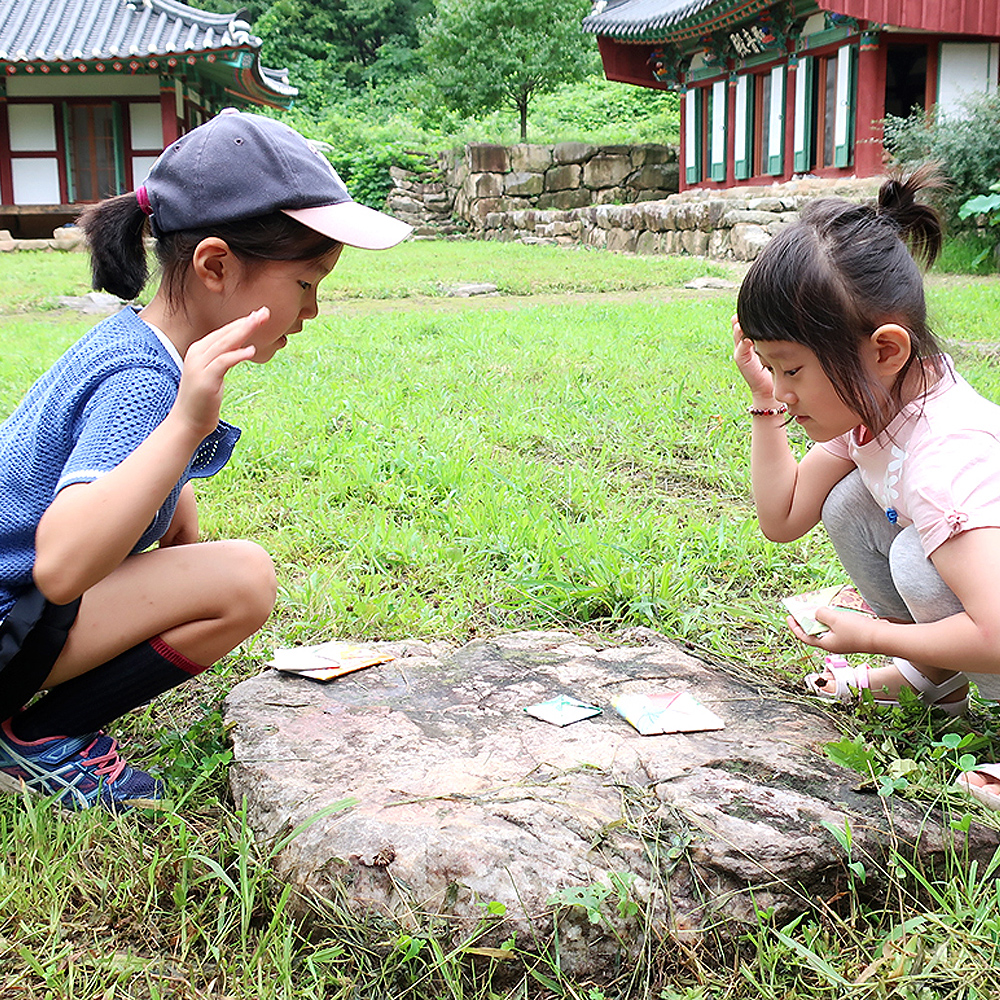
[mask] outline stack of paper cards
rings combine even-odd
[[[807,635],[819,635],[829,630],[827,626],[817,621],[814,615],[820,606],[853,611],[871,616],[875,614],[852,585],[835,585],[830,587],[787,597],[781,600],[784,606]]]
[[[560,695],[549,700],[526,707],[524,711],[531,716],[560,727],[600,714],[602,709],[565,695]]]
[[[642,735],[649,735],[706,731],[723,729],[726,725],[721,718],[703,705],[688,691],[674,692],[665,691],[649,694],[623,694],[612,699],[612,704],[616,711]]]
[[[330,680],[371,666],[388,662],[396,658],[393,654],[367,648],[348,642],[336,640],[316,645],[277,649],[269,665],[278,670],[317,680]]]

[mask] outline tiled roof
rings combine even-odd
[[[591,13],[584,18],[582,24],[584,30],[591,33],[616,37],[636,36],[662,32],[694,16],[714,4],[718,0],[617,0],[597,0]]]
[[[229,48],[260,49],[261,39],[251,34],[250,25],[232,14],[220,14],[197,10],[175,0],[1,0],[0,5],[0,60],[12,62],[51,62],[67,60],[93,60],[194,53]],[[297,93],[280,71],[258,68],[264,83],[285,96]]]

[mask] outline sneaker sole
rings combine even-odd
[[[28,786],[23,780],[14,778],[0,771],[0,793],[6,793],[20,796],[26,794],[36,798],[44,797],[41,792]],[[79,811],[67,807],[61,800],[54,804],[65,814],[72,815]]]
[[[26,792],[31,796],[39,798],[52,797],[55,793],[47,794],[30,787],[22,780],[0,772],[0,793],[22,795]],[[129,809],[134,808],[158,811],[169,811],[172,807],[171,801],[164,799],[135,798],[118,800],[114,804],[121,809]],[[72,815],[87,810],[73,809],[65,805],[61,800],[55,803],[62,812]],[[96,803],[87,809],[99,806],[110,812],[119,811],[103,803]]]
[[[31,791],[20,779],[16,779],[0,771],[0,791],[9,793],[18,794],[23,790]]]

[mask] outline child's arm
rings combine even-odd
[[[36,534],[35,584],[47,599],[59,605],[70,602],[115,570],[130,553],[185,470],[198,445],[217,427],[225,375],[237,364],[252,357],[255,349],[245,343],[268,315],[267,310],[259,310],[201,338],[188,348],[178,396],[166,418],[133,452],[116,467],[92,482],[72,485],[60,491],[41,519]]]
[[[179,494],[173,517],[167,530],[159,541],[159,548],[177,545],[192,544],[198,541],[199,534],[197,506],[192,484],[188,482],[184,486]]]
[[[814,447],[798,463],[789,445],[782,415],[751,417],[751,480],[758,521],[763,534],[772,541],[787,542],[801,537],[819,522],[823,503],[831,488],[855,467],[853,463],[838,457],[820,447]],[[756,355],[751,341],[743,337],[738,321],[733,317],[734,359],[741,374],[751,389],[753,409],[781,409],[781,404],[773,396],[773,380]]]
[[[945,542],[931,554],[931,560],[943,580],[961,601],[966,611],[934,622],[901,624],[823,607],[816,612],[817,619],[829,626],[830,631],[818,636],[806,636],[791,618],[788,625],[801,641],[830,652],[845,653],[852,652],[903,657],[918,665],[929,664],[942,669],[1000,674],[1000,528],[979,528],[962,532]]]

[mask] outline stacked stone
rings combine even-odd
[[[877,182],[841,184],[805,184],[793,182],[782,187],[717,190],[695,190],[669,196],[661,200],[633,204],[599,205],[561,211],[525,210],[489,213],[484,220],[483,238],[533,243],[580,244],[621,252],[645,254],[685,254],[743,261],[753,260],[777,231],[797,218],[801,207],[817,195],[838,194],[850,197],[871,196]]]
[[[14,238],[8,229],[0,229],[0,252],[11,252],[21,250],[55,250],[82,251],[86,248],[82,231],[75,226],[65,226],[55,229],[51,239],[26,239]]]
[[[471,144],[462,151],[452,152],[446,173],[449,184],[456,188],[455,214],[468,220],[473,229],[482,229],[489,214],[536,208],[543,210],[566,210],[618,202],[631,203],[662,198],[678,189],[677,153],[674,147],[650,144],[600,147],[584,143],[570,142],[553,145],[520,144],[510,147],[488,144]]]
[[[414,226],[415,236],[426,238],[462,234],[467,231],[469,225],[453,216],[455,198],[454,189],[447,185],[442,161],[443,157],[424,154],[425,169],[418,172],[395,166],[389,168],[394,187],[386,201],[386,210],[394,216]]]

